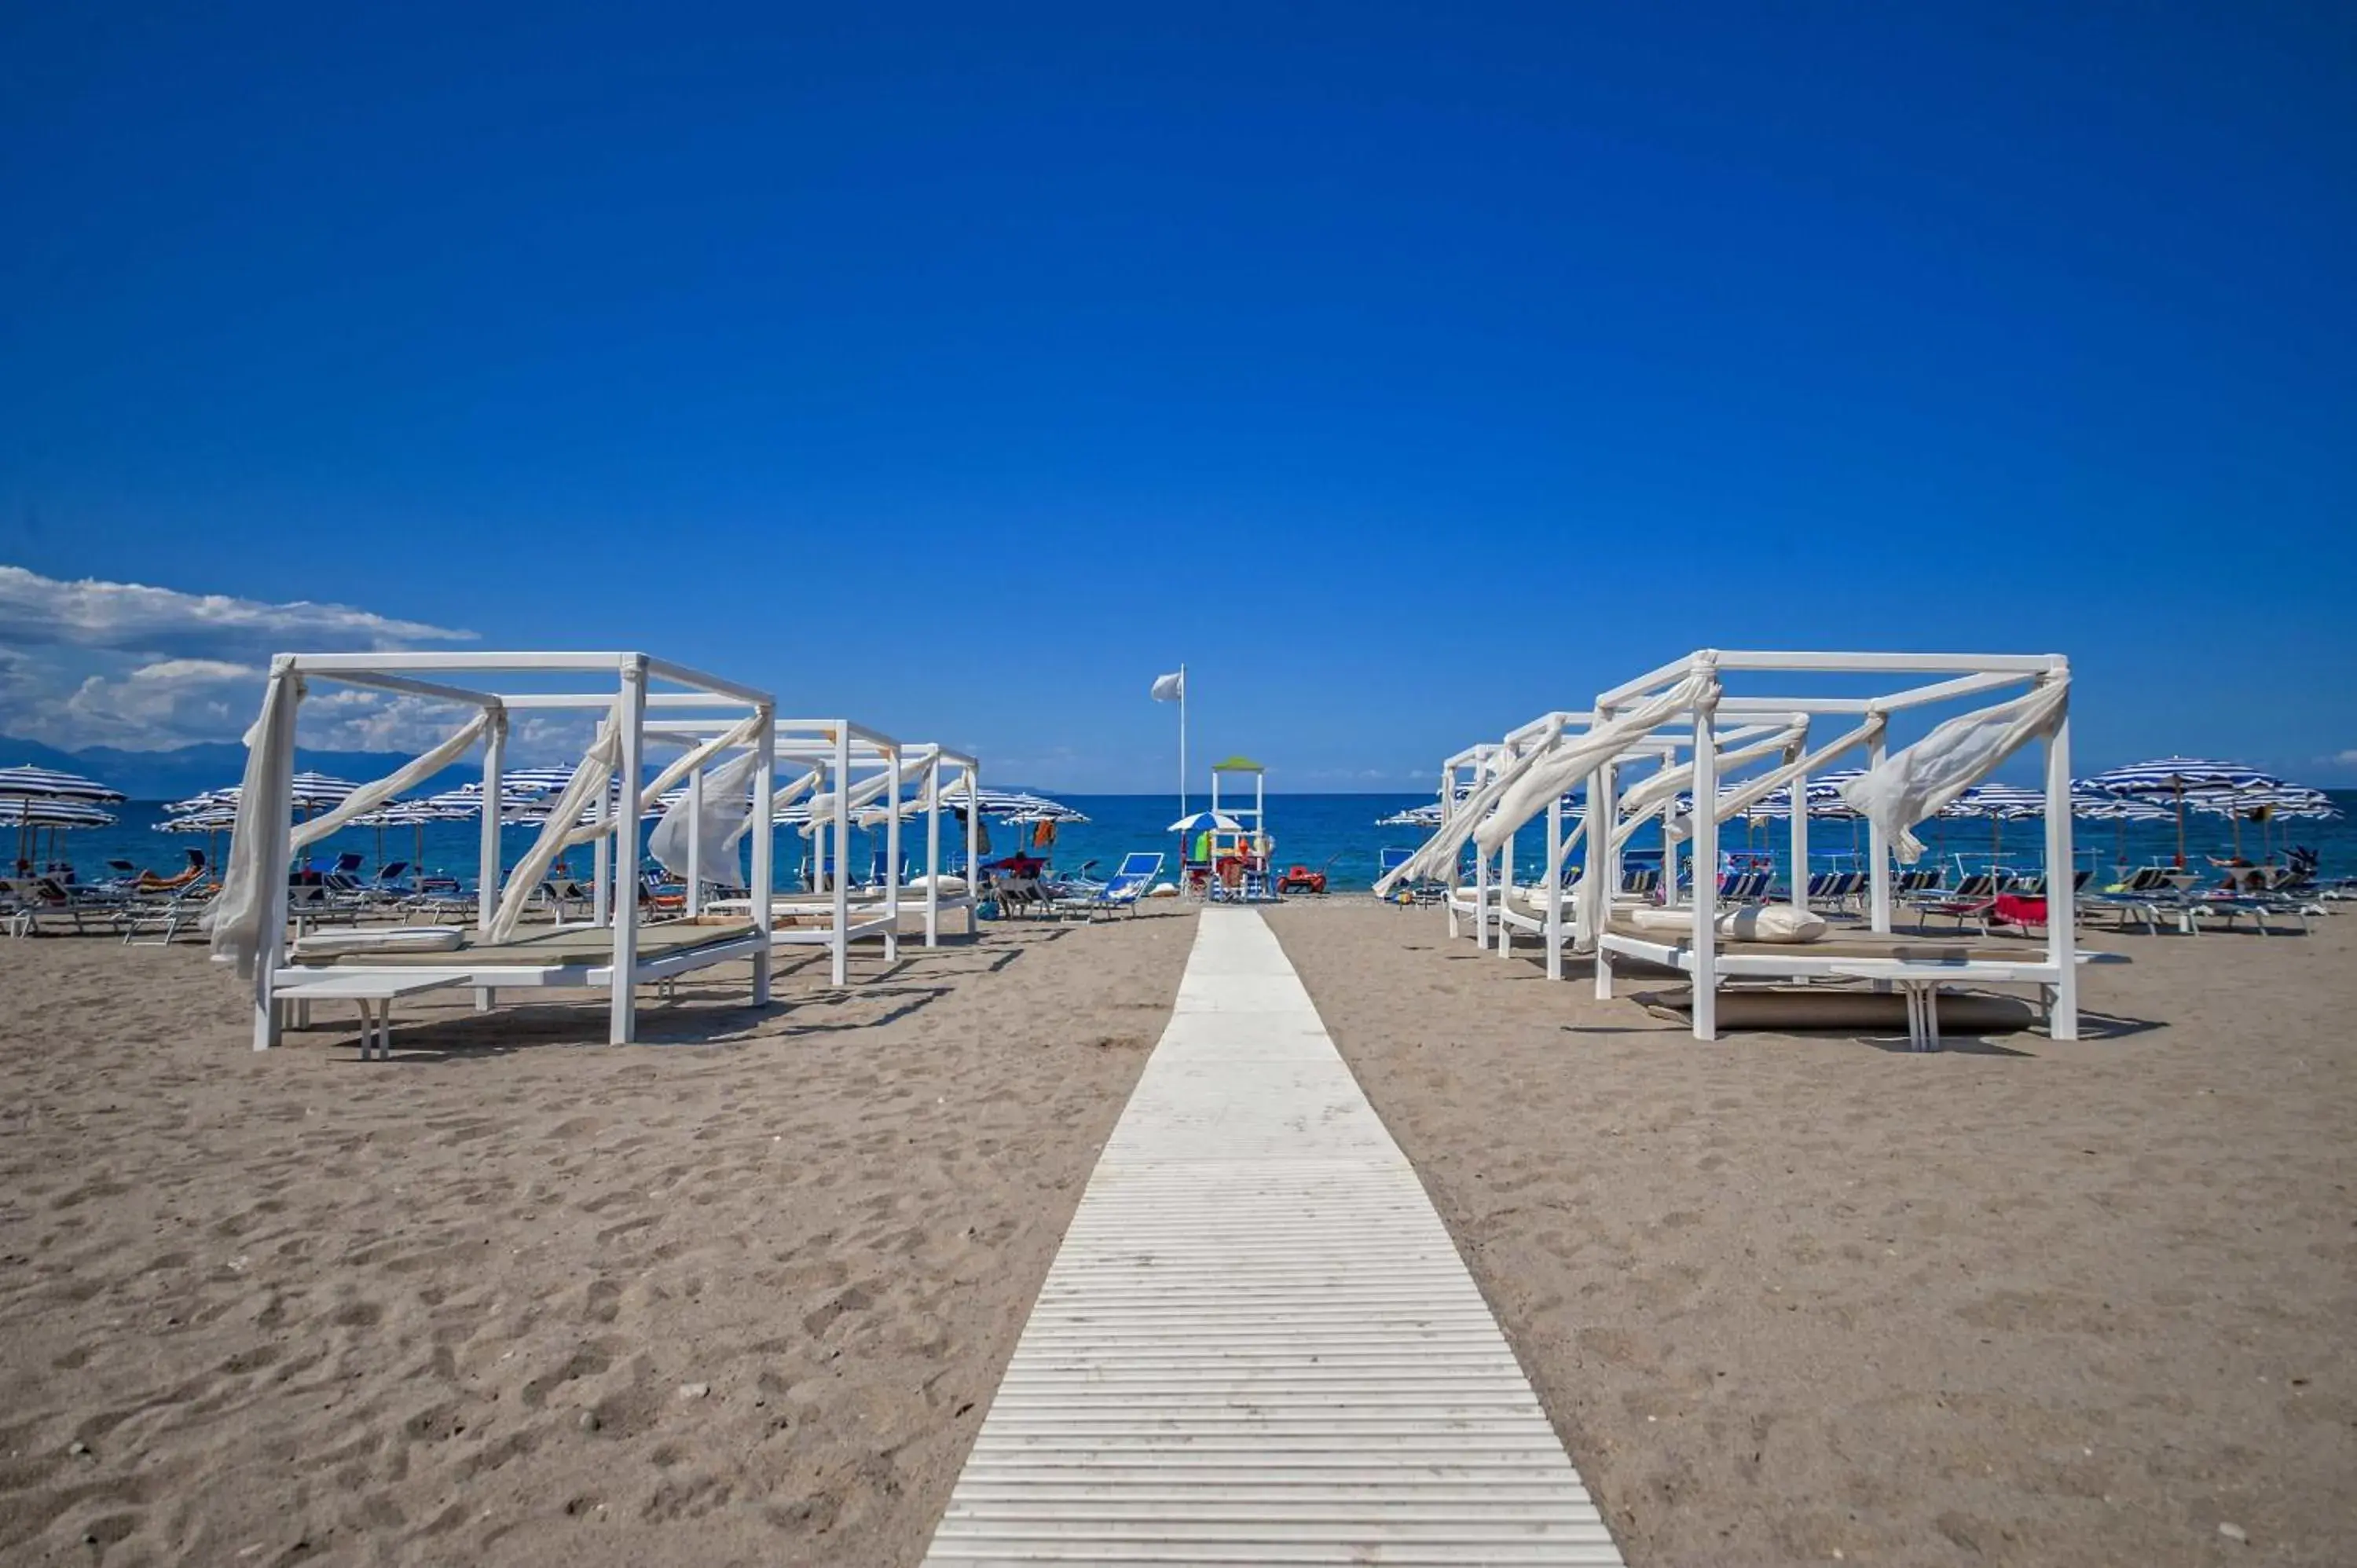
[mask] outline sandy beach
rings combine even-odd
[[[603,1047],[602,1003],[471,1014],[436,996],[399,1009],[393,1062],[361,1064],[350,1012],[266,1056],[247,1049],[242,988],[193,944],[161,950],[73,937],[0,943],[9,1004],[0,1045],[0,1553],[6,1563],[900,1563],[920,1556],[1099,1148],[1168,1013],[1194,921],[1157,912],[1081,929],[985,926],[979,942],[905,955],[881,982],[830,992],[821,955],[799,960],[766,1017],[742,1011],[742,974],[717,970],[642,1013],[643,1045]]]
[[[837,993],[815,954],[794,964],[767,1017],[741,1008],[741,977],[722,971],[642,1015],[645,1044],[606,1048],[597,1005],[469,1011],[436,996],[403,1007],[393,1063],[363,1065],[340,1018],[264,1057],[246,1049],[242,990],[201,952],[66,938],[0,944],[13,1004],[0,1047],[0,1562],[28,1563],[914,1563],[921,1554],[1095,1157],[1167,1016],[1194,921],[1160,910],[1093,927],[1001,926]],[[1894,1040],[1747,1035],[1703,1047],[1641,1009],[1445,938],[1440,915],[1337,899],[1268,915],[1351,1067],[1418,1171],[1632,1563],[2344,1563],[2357,1559],[2357,1066],[2345,1031],[2357,922],[2323,919],[2312,937],[2098,938],[2136,961],[2088,972],[2089,1040],[2012,1035],[1918,1057]]]
[[[1532,954],[1506,961],[1445,936],[1441,914],[1356,904],[1277,909],[1269,917],[1338,1043],[1432,1195],[1633,1564],[2357,1563],[2357,1053],[2346,1021],[2357,1000],[2357,919],[2319,919],[2314,936],[2091,937],[2135,961],[2086,972],[2089,1039],[2066,1045],[2020,1034],[1915,1056],[1900,1041],[1747,1035],[1704,1046],[1629,1002],[1596,1003],[1585,980],[1549,984]]]

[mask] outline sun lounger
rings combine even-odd
[[[1157,852],[1134,852],[1125,855],[1118,870],[1103,886],[1085,897],[1059,900],[1054,907],[1060,913],[1081,912],[1092,917],[1098,912],[1134,911],[1163,868],[1165,855]]]

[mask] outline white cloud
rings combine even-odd
[[[2328,763],[2341,767],[2357,768],[2357,748],[2348,748],[2341,751],[2324,759]]]
[[[57,644],[165,657],[264,659],[273,652],[397,649],[427,642],[471,640],[473,633],[391,618],[350,607],[300,601],[275,604],[221,595],[198,595],[140,585],[89,580],[60,582],[16,566],[0,565],[0,642],[18,649]]]
[[[102,745],[143,750],[239,737],[254,716],[269,656],[281,651],[380,650],[473,639],[470,632],[396,619],[350,607],[300,601],[282,604],[127,584],[50,579],[17,566],[0,565],[0,731],[68,748]],[[322,690],[307,703],[302,744],[322,749],[414,750],[448,732],[453,710],[418,700],[337,688]]]

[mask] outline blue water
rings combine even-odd
[[[1376,819],[1429,800],[1430,795],[1339,795],[1269,796],[1268,822],[1280,867],[1296,864],[1328,868],[1335,890],[1362,889],[1372,885],[1381,847],[1413,847],[1425,836],[1416,830],[1375,827]],[[1130,850],[1163,851],[1176,866],[1177,840],[1165,829],[1178,816],[1176,800],[1166,796],[1059,796],[1092,820],[1060,828],[1049,857],[1059,869],[1072,870],[1093,859],[1102,876]],[[152,832],[164,814],[158,802],[134,802],[120,808],[115,827],[63,834],[63,848],[85,881],[100,878],[112,857],[166,872],[178,867],[183,845],[225,851],[226,842]],[[375,829],[348,829],[310,852],[315,857],[358,852],[371,872],[382,860],[417,860],[430,871],[472,880],[477,860],[478,824],[461,821],[425,827],[421,849],[413,829],[385,829],[381,854]],[[2347,815],[2337,821],[2243,826],[2242,852],[2254,861],[2286,840],[2319,850],[2326,877],[2357,875],[2357,790],[2333,797]],[[2113,824],[2082,822],[2076,835],[2082,865],[2107,874],[2116,860],[2137,865],[2171,858],[2177,847],[2174,823],[2129,825],[2123,840]],[[1993,861],[1991,824],[1967,821],[1928,823],[1919,835],[1951,872],[1986,867]],[[1842,869],[1857,864],[1864,825],[1823,819],[1811,824],[1813,870]],[[2196,868],[2233,852],[2233,832],[2223,820],[2196,815],[2188,817],[2187,858]],[[1994,860],[2004,865],[2032,866],[2042,852],[2041,822],[2003,823],[1994,846]],[[1782,868],[1788,839],[1786,825],[1773,822],[1748,834],[1739,822],[1722,828],[1722,848],[1767,854]],[[1533,824],[1518,837],[1516,861],[1523,878],[1536,879],[1544,856],[1544,824]],[[781,876],[790,879],[809,851],[798,831],[780,829],[776,855]],[[1023,846],[1029,829],[993,823],[992,855]],[[511,827],[503,832],[504,856],[511,864],[529,848],[534,830]],[[852,865],[861,872],[882,838],[855,831]],[[922,820],[904,830],[906,853],[922,856]],[[587,871],[588,851],[573,853],[576,870]],[[1641,832],[1633,843],[1641,848],[1659,842]],[[954,838],[944,820],[944,854]]]

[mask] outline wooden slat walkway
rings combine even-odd
[[[932,1541],[928,1563],[1620,1564],[1620,1556],[1420,1184],[1340,1057],[1290,963],[1256,911],[1206,910],[1169,1024],[1099,1161]]]

